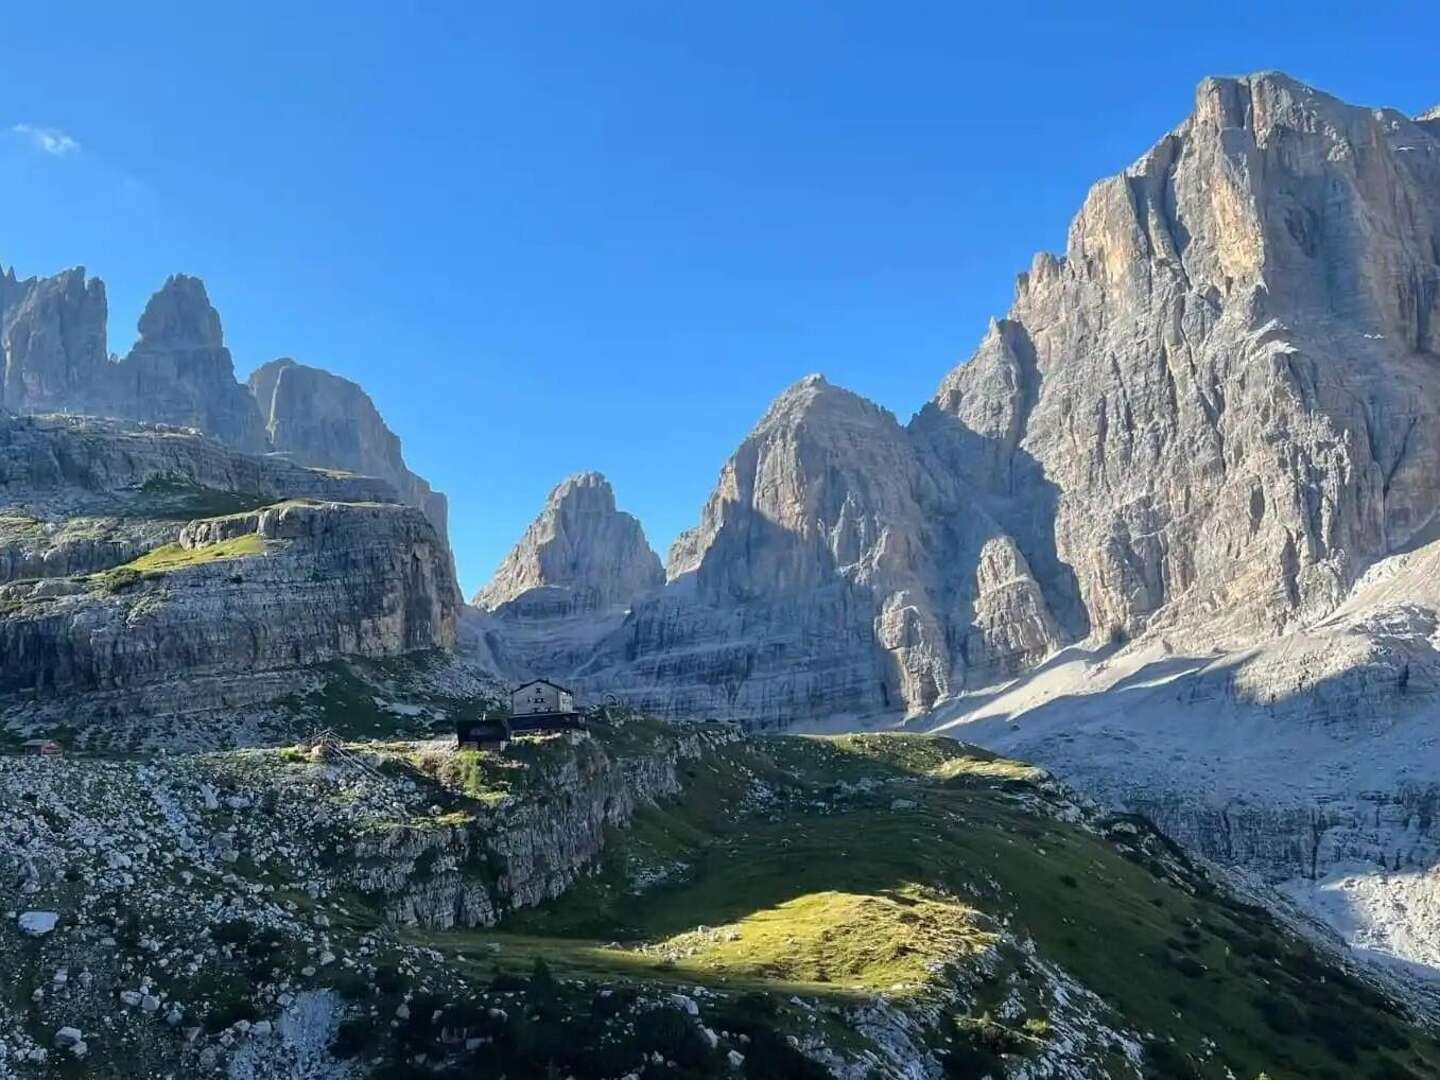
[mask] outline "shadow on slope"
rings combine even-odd
[[[1151,1076],[1252,1076],[1264,1068],[1277,1077],[1418,1076],[1440,1065],[1440,1049],[1407,1028],[1393,1005],[1279,928],[1267,915],[1218,893],[1176,850],[1137,822],[1113,822],[1109,838],[1070,822],[1081,814],[1040,771],[944,739],[875,735],[824,739],[782,737],[737,744],[693,764],[681,799],[642,811],[630,830],[613,832],[598,872],[552,903],[508,917],[503,930],[422,935],[429,945],[496,948],[496,965],[521,970],[540,956],[559,971],[583,978],[673,980],[676,984],[905,1000],[960,986],[973,1002],[972,1016],[997,1008],[1014,987],[1009,976],[1052,962],[1097,995],[1095,1021],[1154,1034]],[[1127,1074],[1118,1055],[1112,1075]]]

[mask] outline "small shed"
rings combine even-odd
[[[477,749],[487,747],[504,748],[511,735],[511,728],[507,719],[503,717],[493,718],[486,714],[477,719],[460,719],[456,721],[458,747],[462,749]]]
[[[572,691],[547,680],[537,679],[520,685],[511,691],[511,715],[515,718],[568,715],[574,713],[574,696]]]
[[[29,754],[42,755],[58,755],[63,753],[63,747],[58,741],[51,739],[37,739],[26,740],[23,744],[24,751]]]

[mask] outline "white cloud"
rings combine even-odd
[[[42,127],[25,123],[17,123],[10,128],[13,133],[30,141],[35,148],[51,156],[62,157],[79,152],[80,143],[67,133],[57,128]]]

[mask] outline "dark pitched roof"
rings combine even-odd
[[[512,695],[520,692],[532,685],[542,684],[548,686],[565,693],[569,693],[573,695],[573,691],[547,679],[534,679],[514,687],[510,692]]]

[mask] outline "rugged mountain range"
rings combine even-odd
[[[281,359],[256,370],[248,386],[237,382],[218,316],[198,278],[174,275],[150,301],[139,321],[139,340],[125,357],[110,358],[105,349],[105,286],[77,268],[44,280],[0,275],[0,653],[0,736],[64,730],[75,743],[96,747],[234,744],[276,734],[290,723],[271,704],[325,684],[333,674],[320,665],[453,647],[460,599],[446,537],[446,501],[406,468],[397,439],[359,386],[326,372]]]
[[[174,274],[151,299],[139,321],[139,338],[127,356],[111,359],[106,352],[107,301],[103,282],[77,267],[49,278],[17,279],[13,268],[0,274],[0,405],[17,414],[68,412],[195,428],[235,449],[249,453],[281,452],[304,465],[343,470],[388,481],[403,501],[424,511],[444,539],[447,526],[446,499],[405,466],[399,443],[361,387],[338,376],[282,358],[253,372],[248,387],[235,379],[233,360],[224,343],[220,319],[199,278]]]
[[[961,693],[1031,668],[1062,644],[1164,633],[1174,642],[1233,647],[1279,635],[1338,606],[1366,567],[1425,536],[1440,503],[1440,121],[1350,106],[1280,74],[1202,82],[1192,115],[1122,174],[1095,185],[1071,227],[1065,256],[1040,255],[1019,279],[1014,306],[909,424],[816,376],[785,391],[725,467],[697,526],[675,543],[659,595],[631,594],[633,613],[577,667],[576,678],[664,709],[776,724],[804,714],[924,712]]]
[[[1121,174],[1094,185],[1072,225],[1064,255],[1040,254],[1018,281],[1013,307],[908,423],[816,376],[785,391],[726,465],[696,527],[675,543],[660,592],[633,596],[627,615],[595,628],[594,645],[574,656],[581,629],[542,613],[490,633],[501,661],[539,657],[578,687],[671,713],[839,728],[899,719],[1044,763],[1110,803],[1144,813],[1196,853],[1251,872],[1327,920],[1355,944],[1438,970],[1440,742],[1436,737],[1440,600],[1433,586],[1440,527],[1440,116],[1351,106],[1277,73],[1203,81],[1190,116]]]

